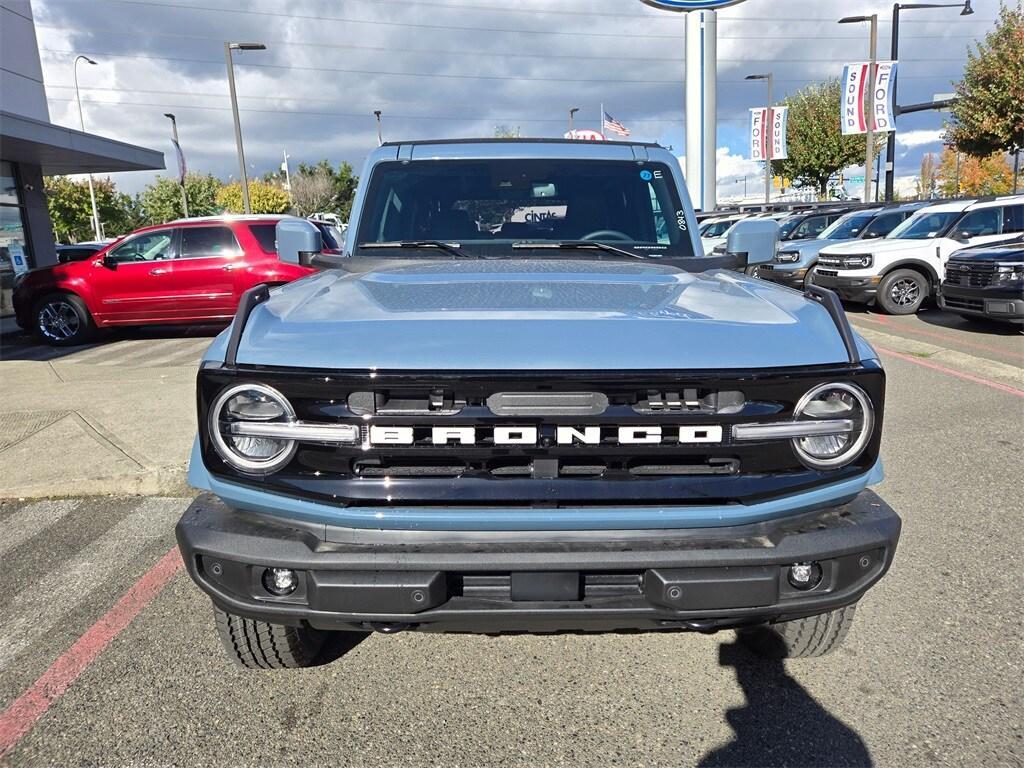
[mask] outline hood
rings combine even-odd
[[[936,239],[883,239],[865,240],[860,239],[842,242],[829,246],[819,251],[823,255],[845,255],[869,253],[874,254],[879,254],[899,252],[904,253],[923,252],[927,254],[934,254]]]
[[[968,259],[978,261],[1009,261],[1016,262],[1024,260],[1024,239],[1018,238],[1011,242],[970,248],[958,251],[953,254],[956,259],[961,260]]]
[[[779,252],[799,252],[802,256],[815,255],[821,252],[824,248],[840,244],[849,241],[843,240],[830,240],[813,238],[787,242],[780,244]]]
[[[796,292],[726,270],[693,274],[669,266],[647,263],[534,259],[383,263],[372,271],[356,274],[333,269],[284,286],[251,313],[236,356],[239,364],[332,369],[439,370],[554,370],[766,368],[840,363],[848,360],[845,348],[827,310]]]

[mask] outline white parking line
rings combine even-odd
[[[2,521],[3,537],[0,541],[0,557],[54,524],[60,521],[80,503],[75,500],[56,500],[54,501],[43,501],[27,505]]]
[[[172,525],[187,502],[181,499],[155,498],[144,501],[128,516],[77,554],[61,567],[57,567],[33,585],[27,587],[14,598],[6,612],[0,631],[0,673],[22,652],[43,637],[138,553],[160,537],[170,533]]]

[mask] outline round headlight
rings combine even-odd
[[[851,422],[852,430],[797,438],[792,441],[794,450],[805,465],[818,469],[832,469],[847,465],[860,456],[871,437],[874,426],[874,415],[870,399],[863,390],[854,385],[845,383],[830,383],[817,386],[805,394],[795,409],[794,418],[799,421],[826,420],[843,420]]]
[[[293,440],[244,435],[245,423],[277,423],[287,424],[295,421],[295,413],[287,399],[275,389],[261,384],[241,384],[227,388],[218,396],[209,412],[209,427],[211,438],[218,454],[232,467],[249,474],[267,474],[277,470],[292,459],[297,443]]]

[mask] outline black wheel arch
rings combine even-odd
[[[921,273],[929,282],[929,295],[935,295],[941,280],[935,267],[927,262],[916,259],[908,259],[899,261],[886,267],[880,275],[880,281],[894,271],[901,269],[907,269]]]

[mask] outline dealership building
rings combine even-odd
[[[0,317],[10,314],[10,292],[14,275],[31,268],[56,263],[55,243],[43,182],[43,176],[161,169],[165,167],[162,153],[93,134],[52,124],[50,120],[30,0],[0,0],[0,295]],[[68,81],[72,76],[73,58],[68,57]]]

